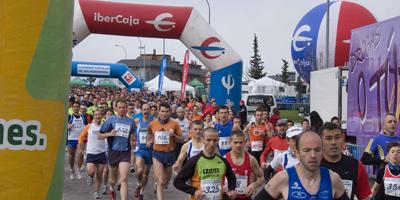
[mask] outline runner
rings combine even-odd
[[[400,137],[396,135],[397,123],[396,117],[394,113],[387,113],[384,119],[383,123],[384,125],[382,131],[376,136],[372,139],[370,141],[365,149],[363,154],[360,160],[363,164],[368,165],[374,165],[377,169],[385,165],[385,160],[387,153],[386,145],[390,142],[400,141]]]
[[[375,199],[396,200],[400,200],[400,193],[399,189],[400,183],[400,142],[391,142],[387,144],[388,154],[387,159],[388,163],[385,167],[380,169],[377,173],[376,177],[376,181],[373,187],[373,195]]]
[[[135,124],[133,119],[126,117],[127,111],[127,102],[119,99],[116,103],[117,115],[109,118],[103,123],[100,130],[99,139],[103,139],[107,138],[108,148],[108,164],[110,168],[111,179],[110,184],[110,190],[109,194],[111,199],[116,199],[115,185],[116,185],[118,175],[119,173],[119,182],[121,185],[121,199],[126,200],[128,197],[128,176],[130,167],[131,153],[131,142],[135,132]]]
[[[223,156],[228,152],[229,152],[231,147],[230,148],[229,140],[233,126],[233,122],[229,121],[228,118],[228,108],[225,106],[220,106],[218,110],[220,120],[221,121],[215,124],[215,129],[218,131],[219,135],[219,145],[220,155]]]
[[[87,121],[83,115],[79,113],[80,106],[80,102],[74,102],[72,106],[73,111],[73,115],[68,115],[68,120],[67,143],[67,147],[69,159],[70,169],[70,179],[73,180],[75,179],[75,171],[74,166],[75,168],[76,151],[78,143],[78,139],[80,134],[83,130],[85,125],[87,125]],[[83,153],[78,153],[78,164],[77,162],[78,167],[76,171],[76,176],[78,179],[82,179],[81,169],[83,162]]]
[[[251,196],[255,193],[258,187],[264,183],[264,178],[263,173],[255,157],[254,157],[245,151],[245,136],[242,131],[232,131],[232,134],[230,138],[231,146],[232,150],[225,155],[226,159],[232,168],[236,176],[236,189],[237,195],[235,200],[251,200]],[[251,178],[255,175],[256,179],[254,182]]]
[[[182,107],[178,107],[177,110],[177,114],[178,118],[176,120],[178,123],[182,131],[183,139],[183,143],[177,142],[175,150],[176,157],[177,159],[179,155],[183,144],[190,140],[189,135],[189,124],[190,124],[188,119],[185,115],[185,111]]]
[[[136,171],[137,179],[137,186],[135,192],[135,197],[139,199],[139,200],[143,200],[143,195],[149,176],[150,170],[152,163],[152,148],[146,146],[146,140],[148,131],[148,127],[153,118],[150,114],[150,107],[147,103],[143,103],[141,111],[142,117],[136,119],[136,124],[138,128],[136,133],[137,143],[137,150],[135,151],[137,172]]]
[[[371,191],[368,180],[368,175],[365,169],[363,164],[359,161],[351,157],[342,154],[342,150],[345,144],[344,137],[345,137],[340,127],[336,124],[330,122],[326,122],[321,128],[321,134],[323,145],[323,159],[320,165],[329,169],[339,174],[346,189],[347,194],[351,200],[356,196],[358,200],[366,200],[371,193]]]
[[[176,171],[180,171],[185,160],[193,157],[201,152],[204,148],[203,138],[203,134],[204,126],[202,121],[197,120],[192,123],[190,131],[192,135],[192,139],[187,142],[183,145],[177,160],[173,166],[173,170]]]
[[[294,167],[285,170],[278,173],[269,181],[261,192],[256,196],[255,200],[274,200],[280,198],[294,200],[309,200],[313,199],[318,200],[324,199],[347,200],[349,199],[345,191],[345,189],[338,174],[320,166],[321,161],[323,156],[323,152],[321,138],[315,133],[311,131],[306,131],[298,136],[296,147],[296,155],[299,159],[299,164]]]
[[[158,200],[163,200],[164,198],[163,190],[168,184],[171,177],[172,171],[172,166],[176,159],[174,150],[177,142],[182,142],[183,138],[181,129],[178,123],[170,117],[170,105],[167,103],[162,103],[159,110],[158,115],[158,119],[151,122],[148,129],[147,142],[147,147],[150,147],[153,143],[153,159],[154,175],[157,183],[156,190]]]
[[[274,157],[277,156],[287,150],[289,146],[286,140],[287,123],[287,119],[279,119],[276,123],[275,127],[277,132],[277,136],[275,136],[268,140],[268,141],[265,148],[260,157],[261,166],[263,167],[267,167],[268,166],[267,159],[268,155],[272,152]],[[277,171],[281,169],[276,170]]]
[[[231,167],[226,159],[218,155],[218,145],[219,135],[216,129],[210,127],[205,129],[204,134],[204,151],[188,160],[176,177],[174,181],[174,186],[178,189],[190,195],[190,199],[193,200],[210,199],[221,200],[223,196],[234,200],[236,196],[235,186],[236,188],[236,177]],[[225,177],[227,178],[229,191],[227,193],[223,193],[223,181]]]
[[[87,179],[87,183],[89,186],[93,185],[94,180],[94,176],[96,173],[96,178],[95,191],[93,195],[94,199],[100,199],[99,191],[102,181],[102,176],[104,167],[107,161],[105,153],[106,149],[105,139],[98,139],[98,135],[101,125],[102,113],[98,110],[94,112],[94,118],[92,123],[87,125],[82,132],[79,137],[78,144],[78,148],[81,153],[84,149],[84,141],[87,137],[86,155],[87,171],[88,178]]]
[[[250,154],[256,158],[258,163],[260,163],[260,157],[264,148],[264,142],[267,136],[268,131],[265,124],[263,123],[262,119],[263,115],[263,111],[262,107],[258,107],[254,115],[255,119],[255,122],[250,123],[245,127],[244,131],[248,136],[249,140]]]
[[[294,151],[296,148],[296,144],[297,136],[303,132],[303,128],[294,126],[294,127],[289,128],[286,133],[286,138],[289,145],[289,146],[288,150],[274,157],[270,164],[264,171],[264,176],[266,180],[269,180],[275,170],[281,168],[286,169],[294,166],[298,164],[298,159],[297,159]]]

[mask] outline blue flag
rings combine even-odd
[[[158,90],[157,95],[160,96],[161,96],[162,92],[163,82],[164,75],[167,65],[167,60],[165,56],[163,56],[160,67],[159,82],[158,86]]]

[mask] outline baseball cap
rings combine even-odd
[[[278,126],[282,124],[287,125],[288,120],[286,119],[280,119],[276,122],[276,126]]]
[[[302,133],[304,129],[302,127],[298,126],[294,126],[290,128],[286,131],[286,137],[291,138],[294,136],[296,136]]]

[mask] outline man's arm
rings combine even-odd
[[[109,137],[115,136],[117,132],[115,129],[114,131],[109,120],[108,120],[102,124],[99,132],[97,135],[98,139],[105,139]]]
[[[360,159],[363,164],[366,165],[378,165],[382,163],[383,161],[379,158],[377,157],[373,157],[372,155],[367,152],[363,152],[361,159]]]
[[[197,188],[187,184],[187,180],[191,179],[194,176],[196,168],[196,164],[201,155],[202,154],[199,154],[188,160],[176,177],[173,182],[174,185],[177,189],[182,191],[193,196],[194,196],[197,189]]]
[[[279,198],[280,197],[284,196],[283,191],[288,188],[288,176],[286,171],[281,171],[273,177],[257,195],[254,200],[275,200]]]
[[[345,188],[341,179],[339,175],[336,173],[330,170],[329,171],[332,184],[332,188],[333,196],[334,200],[349,200],[349,198],[346,192]]]
[[[250,162],[252,170],[252,171],[256,177],[256,181],[255,181],[248,186],[246,192],[247,196],[250,196],[255,193],[258,187],[262,185],[265,181],[263,172],[261,168],[259,166],[258,161],[254,157],[250,155]]]
[[[267,166],[266,159],[268,155],[271,151],[272,150],[271,145],[271,140],[269,140],[266,145],[266,146],[261,155],[260,158],[261,167],[265,167]]]
[[[359,161],[358,162],[358,166],[357,183],[357,188],[356,195],[359,200],[367,200],[369,195],[371,194],[371,190],[369,185],[368,176],[363,164]]]
[[[178,123],[176,121],[175,123],[175,128],[174,126],[175,131],[174,134],[175,138],[178,143],[183,143],[184,139],[184,137],[182,133],[182,131]]]
[[[182,164],[184,161],[187,155],[188,143],[187,141],[182,147],[179,155],[174,165],[173,164],[173,169],[174,171],[178,171],[182,168]]]

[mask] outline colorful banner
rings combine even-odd
[[[0,36],[1,40],[0,57],[0,150],[0,199],[62,199],[63,188],[65,142],[65,136],[67,101],[67,94],[69,88],[72,40],[73,1],[48,0],[46,1],[1,1],[0,16]]]
[[[129,67],[124,64],[120,63],[99,63],[89,62],[73,61],[71,67],[71,76],[95,77],[104,78],[115,78],[119,79],[122,84],[130,91],[136,88],[142,88],[142,84],[140,80],[133,72]]]
[[[186,90],[186,86],[188,78],[189,65],[188,61],[189,63],[189,51],[187,50],[185,54],[184,62],[182,72],[182,78],[181,95],[181,99],[183,99],[185,98]]]
[[[158,90],[157,95],[160,96],[161,96],[162,92],[164,76],[167,65],[167,60],[165,56],[163,56],[160,66],[159,82],[158,86]]]
[[[124,3],[107,1],[76,0],[73,29],[74,45],[76,45],[92,33],[117,35],[164,38],[171,38],[178,39],[212,72],[210,90],[210,98],[214,98],[220,106],[230,102],[232,103],[235,111],[239,111],[239,103],[241,95],[242,67],[242,59],[234,50],[210,25],[196,10],[190,7],[182,7],[151,5]],[[232,32],[238,27],[232,26]]]
[[[400,76],[399,66],[400,60],[399,50],[400,44],[400,36],[395,33],[400,33],[400,17],[398,17],[372,25],[357,29],[352,32],[349,63],[348,96],[348,105],[347,130],[349,135],[357,136],[357,143],[361,145],[366,145],[370,139],[378,134],[383,129],[383,121],[386,113],[390,112],[395,113],[398,117],[400,113],[400,95],[400,88],[399,84]]]

